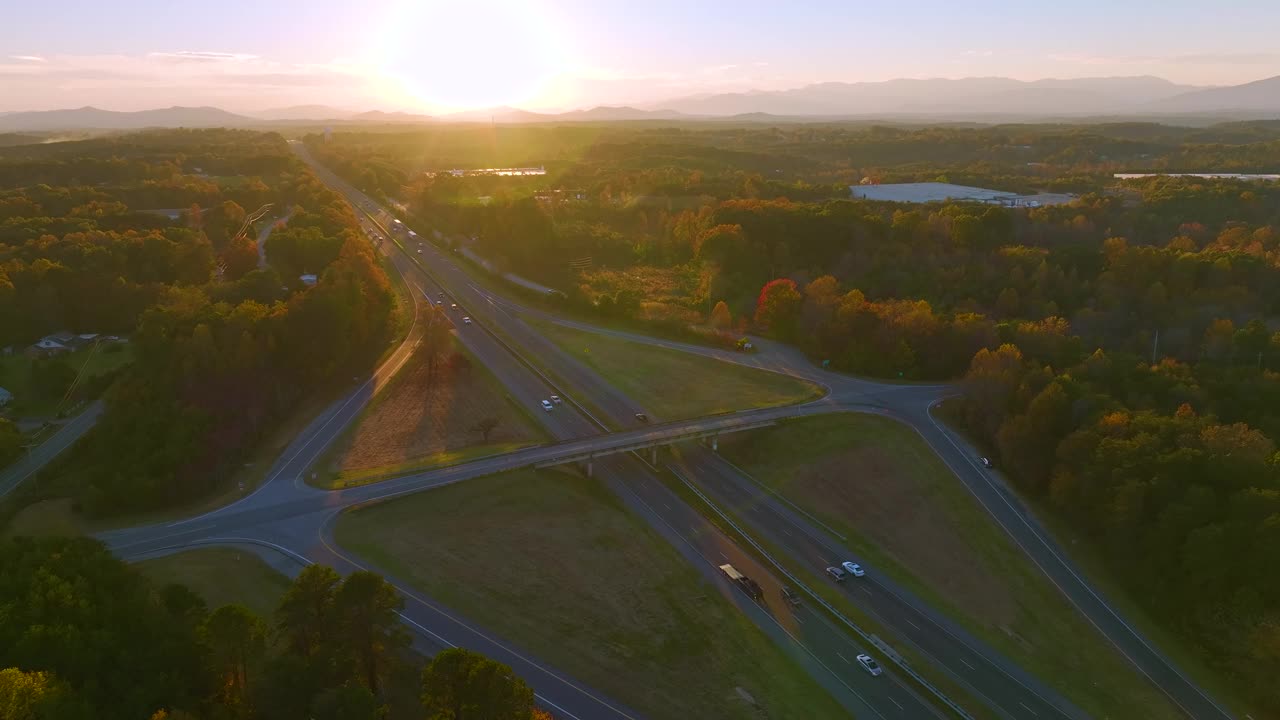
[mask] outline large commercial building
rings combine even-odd
[[[1008,207],[1034,207],[1068,203],[1075,199],[1073,195],[1044,193],[1035,195],[1023,195],[1002,191],[938,182],[850,185],[852,198],[908,203],[923,203],[953,201],[969,201]]]

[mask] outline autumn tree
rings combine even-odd
[[[726,302],[722,300],[716,303],[710,315],[710,323],[712,327],[718,330],[727,330],[731,328],[733,323],[732,315]]]
[[[778,337],[784,339],[791,339],[796,331],[801,304],[801,297],[795,282],[786,278],[780,278],[769,282],[763,287],[757,300],[755,318],[757,324],[768,329]]]

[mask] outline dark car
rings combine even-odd
[[[793,607],[799,607],[801,602],[800,597],[787,586],[782,586],[780,592],[783,599]]]

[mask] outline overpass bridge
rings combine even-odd
[[[588,476],[592,476],[592,461],[597,458],[615,454],[650,450],[650,465],[656,465],[658,448],[665,445],[694,440],[710,439],[712,450],[718,450],[718,437],[724,434],[759,429],[774,426],[776,419],[746,419],[728,414],[726,417],[675,423],[644,430],[612,434],[585,441],[572,441],[551,447],[562,451],[552,457],[533,462],[533,468],[539,469],[574,463],[584,464]]]

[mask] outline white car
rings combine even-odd
[[[856,657],[857,662],[872,676],[880,676],[883,671],[876,661],[866,654],[858,654]]]
[[[455,303],[451,303],[451,309],[456,310],[458,309],[458,305]]]
[[[557,395],[551,395],[550,400],[555,404],[562,404],[563,401],[561,397]]]
[[[861,577],[865,576],[865,572],[860,565],[849,561],[846,561],[841,564],[847,572],[855,577]]]
[[[462,320],[464,324],[468,325],[472,324],[472,319],[468,316],[464,316]]]
[[[979,458],[982,465],[987,468],[992,468],[993,464],[989,457],[984,456]]]
[[[551,402],[547,400],[541,400],[541,406],[544,411],[550,411],[554,408]]]

